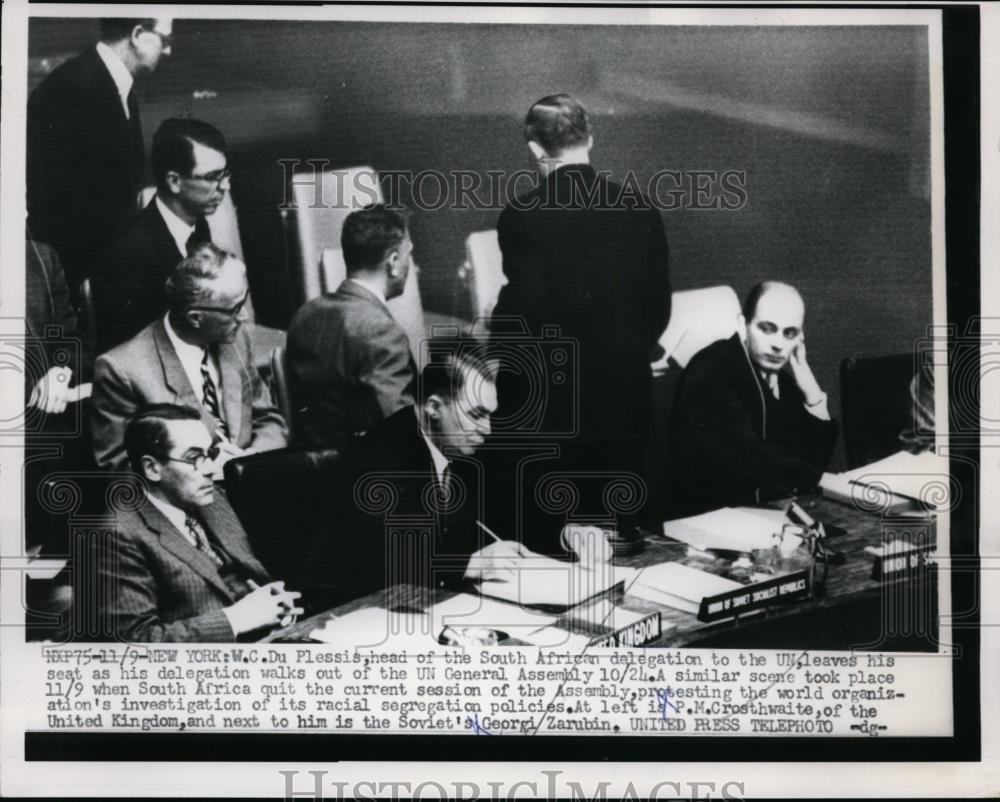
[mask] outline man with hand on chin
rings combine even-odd
[[[768,280],[755,286],[748,294],[733,337],[713,343],[693,357],[680,379],[672,427],[670,517],[681,517],[725,506],[760,503],[816,489],[823,477],[840,429],[830,418],[826,397],[808,364],[804,336],[804,300],[793,286]]]

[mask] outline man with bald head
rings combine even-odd
[[[668,506],[674,518],[726,506],[760,503],[815,489],[829,462],[840,427],[830,419],[826,398],[807,361],[804,331],[805,306],[799,291],[787,284],[771,281],[758,284],[748,294],[733,337],[713,343],[694,356],[680,378],[672,428],[671,471]]]

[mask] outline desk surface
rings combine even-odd
[[[699,621],[696,615],[625,595],[616,600],[619,607],[639,612],[661,612],[663,622],[673,624],[675,629],[648,647],[694,645],[700,640],[751,622],[767,622],[829,610],[873,599],[876,605],[886,585],[871,579],[873,558],[863,550],[900,537],[905,539],[917,535],[926,542],[935,538],[935,517],[894,517],[869,514],[832,500],[817,496],[798,499],[799,504],[824,524],[842,527],[846,533],[831,539],[830,545],[846,555],[846,563],[829,567],[823,597],[770,606],[765,614],[752,615],[739,622],[732,619],[710,624]],[[663,562],[676,561],[718,573],[725,571],[730,562],[720,559],[708,563],[704,558],[688,556],[688,546],[662,536],[648,535],[644,552],[636,556],[616,560],[616,564],[639,568]],[[388,608],[402,600],[408,605],[425,607],[454,595],[456,591],[399,586],[368,595],[331,610],[335,616],[370,607]],[[328,618],[329,612],[305,620],[272,636],[274,640],[306,640],[310,632]],[[556,625],[573,632],[596,633],[581,629],[561,617]],[[842,644],[831,644],[829,648],[842,648]]]

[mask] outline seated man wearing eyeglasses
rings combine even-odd
[[[126,421],[142,406],[160,403],[180,403],[197,409],[221,452],[216,462],[217,476],[226,460],[252,451],[260,453],[287,445],[287,429],[253,363],[249,336],[243,328],[248,289],[245,267],[241,259],[209,243],[198,247],[175,267],[166,284],[167,314],[149,325],[133,338],[99,357],[95,364],[90,416],[94,455],[98,466],[118,471],[126,469],[124,434]]]
[[[196,246],[212,241],[207,218],[216,212],[229,188],[229,172],[222,133],[208,123],[191,119],[167,119],[157,129],[152,142],[152,168],[156,183],[156,194],[144,209],[124,221],[91,269],[99,353],[128,340],[165,311],[164,282],[178,262]]]
[[[272,581],[265,568],[254,556],[246,534],[227,500],[213,488],[211,455],[215,447],[198,410],[173,404],[159,404],[143,408],[128,421],[123,437],[131,468],[146,481],[145,497],[133,508],[110,510],[116,535],[95,554],[100,592],[90,596],[104,601],[100,610],[106,634],[132,642],[230,642],[242,635],[261,636],[274,626],[288,626],[302,610],[298,606],[299,593],[285,590],[283,581]]]

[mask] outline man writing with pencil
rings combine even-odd
[[[321,595],[328,602],[342,601],[397,584],[446,586],[468,579],[489,578],[507,570],[513,561],[532,554],[518,543],[503,540],[484,523],[490,513],[481,464],[475,454],[491,431],[491,417],[497,406],[495,379],[491,366],[482,360],[470,344],[431,342],[432,355],[417,382],[416,405],[400,410],[372,429],[345,454],[339,487],[329,495],[329,506],[316,540],[306,584],[311,598]]]

